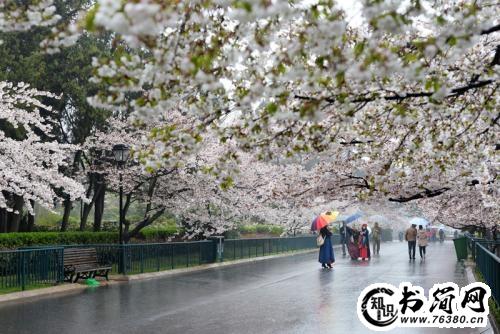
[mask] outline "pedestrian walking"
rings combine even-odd
[[[404,233],[403,231],[399,231],[399,241],[402,242],[403,241]]]
[[[443,229],[440,229],[439,232],[439,238],[441,243],[444,242],[445,237],[445,233]]]
[[[415,259],[416,245],[417,232],[415,223],[414,225],[413,223],[410,228],[407,229],[405,235],[405,239],[408,243],[408,248],[409,256],[410,260]]]
[[[319,254],[319,261],[322,265],[323,268],[332,268],[332,265],[335,261],[334,253],[331,239],[332,233],[328,228],[328,226],[324,226],[326,227],[321,228],[320,233],[324,241],[320,247]]]
[[[355,229],[348,226],[346,226],[347,234],[347,249],[350,256],[352,260],[358,260],[359,256],[359,249],[358,245],[359,243],[359,232]]]
[[[417,236],[418,240],[419,252],[421,259],[425,260],[426,250],[426,248],[428,244],[428,237],[426,231],[424,230],[422,225],[419,225],[419,228]]]
[[[382,231],[378,223],[379,222],[375,222],[374,226],[372,230],[373,249],[373,253],[374,255],[378,255],[380,250],[381,236]]]
[[[342,252],[344,256],[346,255],[346,251],[348,240],[348,229],[346,223],[347,222],[342,222],[342,225],[339,230],[340,236],[340,240],[342,248]]]
[[[370,253],[369,236],[369,232],[367,228],[367,224],[363,224],[360,232],[358,241],[359,245],[359,250],[360,254],[359,255],[362,260],[369,260],[371,257]]]

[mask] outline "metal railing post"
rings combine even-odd
[[[159,247],[156,247],[156,257],[157,271],[160,271],[160,255],[161,255],[163,250],[161,246],[157,246]]]
[[[141,273],[144,273],[144,247],[142,244],[140,247],[140,269]]]
[[[58,274],[58,278],[57,283],[62,283],[64,280],[64,248],[59,248],[61,249],[56,250],[56,254],[58,254],[57,258],[58,260],[57,266],[58,270],[57,269]]]
[[[171,247],[172,248],[171,255],[171,269],[174,269],[174,254],[175,244],[172,244]]]
[[[126,248],[125,244],[121,244],[120,246],[119,244],[119,254],[120,258],[119,263],[119,273],[125,275],[127,274],[126,253],[125,255],[126,249]]]
[[[23,291],[25,290],[26,286],[26,258],[25,253],[23,250],[21,253],[21,287]]]

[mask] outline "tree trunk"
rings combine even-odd
[[[104,181],[104,175],[97,175],[97,184],[101,186],[96,187],[97,196],[96,197],[94,211],[94,221],[93,228],[94,232],[100,231],[102,226],[102,220],[104,209],[105,195],[106,189]]]
[[[73,208],[73,204],[70,199],[70,195],[65,195],[64,206],[64,211],[62,220],[61,225],[61,232],[65,232],[68,228],[70,215]],[[78,170],[78,166],[81,160],[83,152],[81,150],[77,150],[75,154],[72,168],[71,175],[75,175],[75,174]]]
[[[95,178],[96,174],[92,173],[88,173],[89,180],[89,184],[86,193],[86,197],[89,198],[92,193],[93,188],[94,190],[94,195],[93,195],[90,203],[85,203],[83,204],[83,208],[81,212],[80,223],[80,231],[84,231],[86,229],[87,221],[93,206],[95,202],[96,196],[97,194],[95,193],[97,188],[95,182]]]
[[[8,222],[7,224],[8,214],[6,210],[7,209],[1,209],[0,207],[0,233],[5,233],[7,232]]]
[[[130,222],[126,218],[128,211],[129,210],[132,198],[132,194],[130,193],[125,196],[125,203],[122,210],[123,218],[124,219],[123,226],[123,234],[124,242],[127,243],[129,238],[125,239],[129,232],[130,226]],[[119,224],[118,227],[119,229]]]
[[[9,214],[9,218],[10,222],[9,227],[9,232],[19,232],[20,226],[23,210],[24,202],[22,197],[14,194],[13,199],[13,204],[14,202],[13,208],[13,212]]]
[[[93,204],[94,203],[84,203],[84,204],[81,217],[80,226],[80,231],[84,231],[86,228],[87,223]]]
[[[26,232],[32,232],[35,224],[35,216],[33,215],[28,215],[27,219],[27,223]],[[35,203],[31,204],[34,205],[34,204]]]
[[[124,243],[128,243],[132,237],[136,236],[140,231],[142,229],[150,225],[163,215],[165,209],[161,209],[161,210],[156,212],[153,216],[148,216],[143,220],[136,225],[134,229],[130,232],[129,233],[128,224],[124,232]]]
[[[19,232],[27,232],[28,218],[30,215],[31,214],[27,213],[23,215],[20,222]]]
[[[67,231],[69,223],[69,219],[71,211],[73,208],[73,204],[71,201],[69,196],[67,194],[66,197],[64,201],[64,211],[61,224],[61,232],[63,232]]]

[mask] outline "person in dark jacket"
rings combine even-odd
[[[371,238],[373,242],[373,251],[374,255],[379,255],[380,248],[381,238],[382,231],[378,223],[379,222],[375,222],[374,226],[372,230]]]
[[[359,256],[360,256],[362,260],[368,260],[371,258],[369,240],[369,232],[367,228],[367,224],[363,224],[359,235],[359,239],[358,241],[360,253]]]
[[[342,222],[342,225],[339,230],[340,236],[340,240],[342,247],[342,252],[344,256],[346,255],[346,251],[348,240],[348,228],[345,222]]]
[[[323,268],[332,268],[332,264],[336,261],[335,260],[332,243],[331,239],[332,233],[328,228],[328,226],[324,226],[320,231],[321,236],[324,238],[324,242],[319,251],[319,261],[322,265]]]
[[[440,242],[444,242],[445,238],[445,233],[443,229],[440,229],[439,232],[439,236]]]
[[[412,224],[410,228],[408,228],[405,234],[405,239],[408,243],[408,248],[409,256],[410,260],[415,260],[416,245],[417,235],[418,233],[416,228],[416,224]]]

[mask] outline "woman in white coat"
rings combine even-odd
[[[426,252],[426,248],[428,244],[428,237],[426,231],[424,230],[422,225],[419,225],[419,228],[417,236],[418,241],[419,251],[421,259],[425,259]]]

